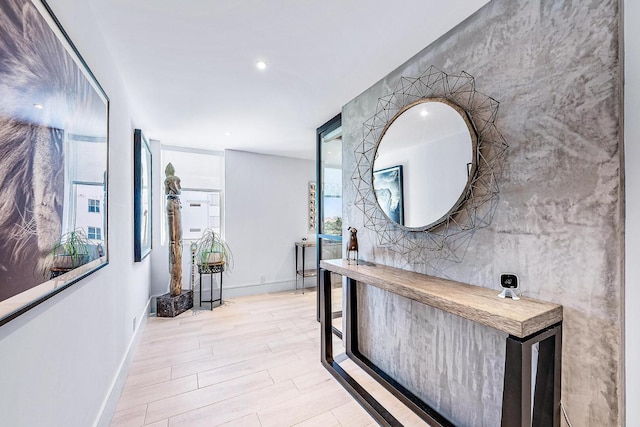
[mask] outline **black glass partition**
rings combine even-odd
[[[323,259],[333,259],[342,257],[342,140],[341,115],[339,114],[317,129],[316,172],[317,189],[316,196],[316,203],[318,215],[317,228],[317,265]],[[335,305],[332,308],[334,319],[340,319],[342,310],[342,279],[337,275],[332,280]],[[341,321],[337,320],[333,323],[336,334],[341,335]],[[319,299],[318,301],[318,321],[319,319]]]

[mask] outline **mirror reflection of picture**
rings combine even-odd
[[[396,223],[402,225],[404,224],[403,193],[403,182],[402,178],[403,172],[403,167],[399,165],[373,172],[373,185],[378,203],[381,208],[387,217]]]

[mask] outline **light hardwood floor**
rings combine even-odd
[[[129,426],[263,426],[372,426],[377,424],[326,371],[320,363],[319,326],[316,320],[316,293],[297,291],[230,299],[212,311],[206,310],[188,311],[175,318],[149,318],[138,347],[124,388],[111,423],[112,427]]]
[[[316,292],[292,291],[224,300],[224,305],[212,309],[190,310],[175,318],[149,318],[138,347],[112,422],[111,427],[136,426],[173,427],[217,426],[260,427],[279,426],[358,427],[378,425],[320,364],[320,326],[316,319]],[[340,364],[398,419],[404,426],[426,426],[426,424],[348,359]],[[334,338],[334,356],[344,351],[341,340]],[[334,290],[333,300],[340,300],[341,288]]]

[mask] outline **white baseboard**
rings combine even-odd
[[[97,416],[94,426],[99,427],[108,427],[110,424],[128,375],[129,369],[131,364],[140,339],[148,318],[151,301],[151,298],[145,306],[143,311],[138,315],[140,320],[130,341],[126,352],[122,359],[116,375],[115,375],[108,393]]]

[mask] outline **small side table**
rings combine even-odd
[[[221,306],[223,304],[222,295],[222,281],[224,269],[224,263],[217,263],[215,264],[198,264],[198,270],[200,278],[199,283],[199,289],[200,307],[204,301],[204,303],[211,303],[211,311],[213,308],[213,302],[219,301]],[[209,300],[202,300],[202,278],[203,274],[210,276],[210,283],[211,295]],[[213,299],[213,275],[220,272],[219,293],[219,299]]]
[[[317,274],[317,269],[305,269],[305,249],[308,247],[316,247],[316,241],[301,241],[299,242],[295,242],[295,253],[296,263],[295,267],[296,271],[296,280],[295,285],[296,291],[298,288],[298,278],[301,277],[302,279],[302,293],[304,294],[305,287],[304,282],[305,277],[315,277]],[[299,268],[298,255],[298,248],[301,248],[301,268]]]

